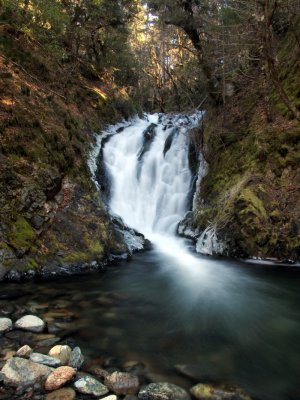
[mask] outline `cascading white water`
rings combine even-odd
[[[197,125],[201,116],[200,112],[192,117],[166,117],[159,123],[159,115],[150,116],[146,119],[139,119],[133,126],[125,128],[121,133],[111,137],[104,148],[103,155],[106,167],[111,179],[111,191],[110,206],[111,212],[122,217],[126,224],[142,233],[151,240],[155,241],[157,234],[170,236],[174,236],[178,222],[183,217],[187,207],[187,199],[191,186],[192,175],[189,169],[188,152],[188,131]],[[151,133],[145,130],[152,124]]]

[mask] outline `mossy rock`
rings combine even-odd
[[[35,231],[23,216],[19,216],[12,226],[8,234],[8,239],[9,243],[17,252],[21,254],[25,254],[30,248],[36,239],[37,236]]]

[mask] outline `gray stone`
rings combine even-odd
[[[59,367],[61,364],[60,360],[56,358],[41,354],[42,353],[34,353],[30,354],[30,360],[36,363],[43,364],[52,367]]]
[[[109,391],[107,387],[95,379],[90,376],[86,376],[79,379],[79,380],[74,383],[75,389],[80,393],[88,395],[98,396],[102,396],[108,393]]]
[[[23,358],[15,357],[8,360],[2,369],[3,379],[5,384],[10,385],[15,387],[22,386],[28,386],[33,385],[38,383],[42,384],[52,372],[52,369],[47,366],[35,363],[29,360]]]
[[[38,317],[33,315],[26,315],[16,321],[15,326],[16,328],[32,332],[36,332],[39,333],[44,331],[45,325],[44,321]]]
[[[3,333],[4,333],[12,329],[12,323],[11,319],[7,318],[0,318],[0,334]]]
[[[84,357],[83,356],[80,348],[78,347],[76,347],[72,350],[69,361],[69,366],[73,367],[74,368],[79,369],[82,365],[84,361]]]
[[[151,383],[141,390],[138,395],[138,400],[190,400],[190,395],[182,388],[173,384],[169,383]]]
[[[113,372],[113,373],[105,377],[105,381],[104,382],[107,387],[113,392],[118,395],[133,395],[137,393],[139,388],[139,382],[138,377],[134,375],[129,373],[119,372]]]

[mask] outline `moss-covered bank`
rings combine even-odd
[[[272,112],[272,122],[268,121],[267,117],[265,95],[262,90],[263,84],[259,80],[261,75],[260,71],[253,72],[254,79],[246,79],[235,86],[239,87],[233,97],[228,98],[224,106],[217,109],[210,109],[205,118],[204,143],[203,150],[209,165],[208,175],[203,179],[198,197],[198,205],[195,214],[196,225],[202,230],[210,224],[216,227],[219,239],[227,244],[227,253],[236,256],[274,257],[280,259],[291,259],[295,260],[300,258],[300,126],[299,121],[293,119],[281,101],[275,90],[270,93],[270,104]],[[290,98],[298,109],[300,105],[299,45],[294,37],[288,34],[281,43],[281,79]]]
[[[107,123],[127,118],[137,110],[124,89],[116,87],[113,83],[109,85],[87,71],[87,66],[69,62],[60,64],[36,42],[24,33],[17,31],[5,22],[0,27],[0,221],[0,278],[10,270],[28,271],[39,270],[41,266],[60,268],[82,263],[98,263],[105,262],[110,254],[119,254],[127,250],[116,232],[91,180],[86,161],[94,139],[93,132],[98,131]]]

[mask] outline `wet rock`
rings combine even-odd
[[[46,395],[45,400],[74,400],[76,397],[76,392],[71,388],[63,388],[54,391]]]
[[[138,397],[136,396],[130,395],[128,395],[124,397],[124,400],[138,400]]]
[[[12,329],[12,320],[8,318],[0,318],[0,334],[2,334]]]
[[[10,304],[5,304],[7,305],[3,305],[0,310],[0,314],[5,316],[12,315],[14,311],[14,305]],[[1,297],[0,299],[1,301]]]
[[[31,354],[30,355],[30,360],[36,363],[43,364],[52,367],[57,367],[61,365],[61,363],[59,359],[38,353],[33,353]]]
[[[14,355],[15,357],[16,352],[12,350],[7,350],[9,351],[6,351],[4,358],[5,362],[6,361],[13,357]]]
[[[74,383],[75,388],[79,393],[89,395],[98,396],[102,396],[108,393],[109,391],[107,387],[95,379],[90,376],[86,376],[79,379],[79,380]]]
[[[94,366],[93,366],[87,370],[93,375],[97,377],[97,378],[104,379],[109,375],[109,372],[100,367]]]
[[[32,332],[43,332],[45,325],[44,321],[38,317],[33,315],[27,315],[23,317],[16,321],[15,326],[16,328]]]
[[[39,348],[44,347],[51,347],[60,341],[62,339],[59,337],[55,337],[55,336],[51,338],[44,337],[46,338],[43,339],[38,341],[37,345]]]
[[[2,373],[4,378],[4,383],[15,387],[22,386],[28,386],[33,385],[39,383],[43,383],[51,373],[52,369],[44,365],[33,363],[32,361],[22,358],[16,357],[8,360],[2,369]]]
[[[78,369],[81,367],[84,361],[84,357],[83,356],[80,348],[79,347],[75,347],[72,351],[70,355],[69,362],[69,366],[74,367],[72,368]]]
[[[179,374],[184,376],[196,382],[203,379],[209,379],[211,378],[207,373],[203,367],[202,365],[194,364],[177,364],[179,365],[175,365],[175,369]]]
[[[69,362],[70,356],[72,351],[70,347],[67,345],[56,345],[48,352],[49,356],[56,358],[60,360],[62,365],[67,365]]]
[[[133,395],[137,393],[139,388],[139,381],[137,376],[129,373],[123,372],[114,372],[106,377],[104,382],[107,387],[113,392],[118,395]]]
[[[30,332],[23,332],[19,330],[14,330],[9,332],[4,336],[10,340],[12,340],[20,344],[20,345],[24,345],[32,342],[33,340],[34,334]]]
[[[141,390],[138,395],[138,400],[190,400],[190,395],[182,388],[173,384],[169,383],[151,383]]]
[[[144,363],[137,361],[126,361],[122,366],[122,370],[124,370],[124,372],[128,372],[139,377],[139,380],[140,384],[143,383],[149,383],[149,379],[148,381],[145,376],[146,374],[146,367]]]
[[[117,396],[115,395],[112,395],[108,396],[104,398],[100,399],[103,400],[117,400]]]
[[[59,367],[52,372],[48,377],[45,383],[45,389],[48,391],[53,391],[59,389],[67,383],[72,380],[76,373],[75,369],[71,368],[73,367],[64,366],[63,367]]]
[[[16,353],[16,356],[21,357],[25,357],[25,358],[29,357],[32,352],[33,351],[31,347],[27,345],[22,346]]]
[[[200,384],[202,383],[196,385],[190,389],[191,394],[198,400],[252,400],[242,389],[235,387],[224,385],[219,386],[207,384]]]

